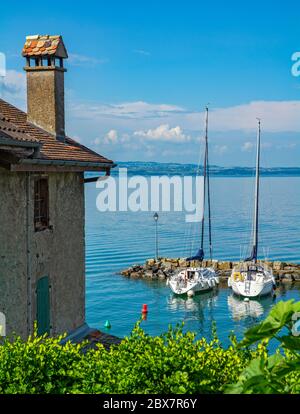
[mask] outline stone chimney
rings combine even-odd
[[[64,101],[64,73],[66,70],[63,64],[63,59],[67,58],[68,56],[61,36],[37,35],[26,37],[26,41],[23,49],[22,54],[26,59],[26,65],[24,68],[27,74],[27,117],[28,121],[44,129],[55,136],[59,141],[65,141],[65,124]]]

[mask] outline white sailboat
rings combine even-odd
[[[190,296],[194,295],[197,292],[205,292],[213,289],[219,284],[219,279],[215,271],[212,267],[189,267],[176,273],[167,280],[167,283],[173,292],[174,293],[180,295],[186,294]],[[203,198],[203,211],[201,233],[201,246],[196,255],[185,260],[190,261],[203,261],[204,257],[204,229],[205,215],[206,193],[206,187],[207,189],[208,212],[209,234],[210,257],[212,261],[212,249],[211,226],[210,192],[209,175],[208,152],[208,109],[206,106],[205,137],[205,145],[203,173],[204,175]]]
[[[175,274],[169,279],[168,284],[173,292],[174,293],[179,295],[188,294],[189,296],[194,294],[198,292],[205,292],[209,291],[213,289],[219,284],[219,280],[213,268],[197,267],[190,267]]]
[[[258,261],[258,227],[259,205],[259,195],[260,173],[260,152],[261,130],[261,122],[258,118],[257,148],[256,163],[256,176],[255,197],[254,220],[253,243],[251,256],[233,268],[231,275],[228,280],[228,285],[236,295],[249,298],[257,297],[267,295],[273,293],[274,287],[276,286],[274,277],[271,269],[263,263]]]

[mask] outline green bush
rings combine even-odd
[[[166,334],[158,337],[147,336],[141,328],[137,326],[130,337],[125,339],[119,346],[112,349],[108,352],[101,350],[97,352],[90,351],[81,362],[80,371],[85,379],[77,390],[85,392],[100,393],[204,393],[220,392],[224,384],[237,380],[239,374],[249,360],[247,352],[239,350],[232,346],[227,349],[222,348],[216,338],[210,344],[204,339],[195,342],[195,335],[189,332],[184,334],[180,328],[174,330],[170,329]]]
[[[300,309],[300,303],[281,302],[274,307],[265,321],[246,332],[244,340],[238,344],[234,338],[230,347],[224,348],[216,337],[210,342],[203,339],[197,340],[192,332],[183,333],[182,328],[171,329],[161,336],[153,337],[146,334],[137,323],[131,335],[123,340],[119,346],[114,346],[108,351],[100,344],[96,350],[83,351],[87,343],[76,345],[70,343],[60,344],[62,338],[38,337],[36,333],[26,341],[19,338],[6,339],[0,347],[0,393],[222,393],[277,392],[296,393],[300,391],[299,352],[299,338],[290,335],[292,313]],[[281,341],[279,351],[274,355],[268,356],[267,344],[271,337]],[[281,337],[277,336],[285,326],[286,332]]]
[[[251,328],[246,332],[243,340],[238,346],[238,348],[248,347],[258,342],[261,344],[267,345],[270,340],[276,340],[278,343],[276,353],[272,355],[265,353],[253,359],[240,376],[238,382],[225,388],[225,391],[229,393],[288,393],[300,393],[300,336],[292,336],[292,330],[294,322],[293,317],[296,313],[300,313],[300,302],[296,303],[292,300],[284,302],[279,302],[270,312],[267,318],[259,324]]]

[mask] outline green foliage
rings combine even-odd
[[[63,337],[50,338],[45,335],[40,337],[35,333],[25,341],[18,337],[6,339],[0,347],[0,393],[179,393],[219,393],[223,392],[234,393],[300,393],[300,381],[299,338],[291,335],[293,313],[300,310],[300,304],[289,301],[276,305],[265,320],[257,326],[248,330],[242,342],[238,343],[235,337],[231,337],[232,345],[227,348],[222,347],[214,331],[213,340],[209,342],[205,339],[196,340],[192,332],[183,333],[182,327],[171,328],[162,336],[152,337],[144,332],[138,323],[129,337],[125,338],[119,346],[114,346],[108,351],[101,344],[95,349],[85,350],[86,342],[79,345],[69,343],[61,344]],[[267,347],[268,342],[275,339],[279,342],[278,352],[270,356]]]
[[[164,335],[157,337],[149,336],[137,325],[131,336],[123,341],[119,346],[112,349],[108,352],[103,352],[96,354],[92,351],[87,354],[80,371],[93,364],[93,380],[84,384],[81,390],[85,392],[124,393],[190,393],[219,392],[224,384],[237,379],[247,360],[245,352],[231,347],[226,350],[220,347],[216,339],[209,343],[204,339],[195,342],[195,335],[189,332],[184,334],[181,328],[171,329]],[[91,361],[87,366],[86,360]],[[88,377],[87,371],[83,376]]]
[[[210,393],[221,392],[223,385],[237,380],[238,376],[249,360],[249,353],[232,346],[227,349],[223,349],[215,337],[210,343],[203,339],[196,341],[193,333],[183,333],[181,328],[171,329],[162,336],[152,337],[146,334],[137,324],[131,335],[124,339],[120,345],[107,350],[100,344],[96,350],[91,349],[83,353],[86,344],[74,345],[69,342],[64,345],[60,345],[61,338],[50,338],[46,336],[39,337],[35,334],[25,342],[18,337],[12,341],[6,340],[0,348],[0,393],[197,393]]]
[[[6,339],[0,348],[0,393],[63,393],[68,391],[78,376],[78,365],[83,355],[81,352],[85,344],[75,345],[69,342],[63,346],[59,345],[64,336],[54,338],[50,338],[45,335],[41,336],[37,336],[37,328],[34,334],[24,341],[19,337],[15,337],[12,341]]]
[[[254,344],[258,341],[262,344],[267,344],[271,339],[275,340],[279,343],[275,354],[270,356],[266,352],[252,360],[240,376],[238,382],[227,387],[225,392],[233,393],[300,393],[300,336],[292,336],[293,316],[296,312],[300,312],[300,302],[296,303],[292,300],[285,302],[279,302],[270,312],[266,319],[258,325],[251,328],[246,332],[243,340],[238,346],[239,348],[248,347]]]

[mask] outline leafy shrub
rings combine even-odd
[[[270,312],[266,319],[258,325],[251,328],[246,332],[243,341],[239,344],[238,348],[248,347],[255,343],[266,344],[272,339],[278,341],[279,343],[275,354],[270,356],[266,352],[251,361],[241,375],[238,382],[227,387],[225,392],[232,393],[300,393],[300,336],[292,336],[293,315],[300,312],[300,302],[296,303],[292,300],[284,302],[279,302]]]
[[[204,338],[195,342],[195,335],[190,332],[184,334],[180,328],[170,330],[164,335],[157,337],[149,336],[137,325],[131,336],[127,338],[117,347],[112,348],[108,353],[102,349],[97,352],[91,351],[87,353],[80,369],[84,378],[90,379],[82,383],[79,391],[98,393],[205,393],[220,392],[224,384],[237,380],[239,374],[249,360],[249,352],[242,351],[232,346],[227,349],[222,349],[217,338],[208,343]],[[92,365],[92,379],[90,370]]]
[[[138,323],[131,335],[123,340],[120,345],[107,350],[100,344],[96,350],[92,349],[82,352],[86,344],[74,345],[69,342],[64,345],[60,345],[61,338],[51,338],[44,336],[38,337],[36,333],[25,342],[18,337],[11,341],[7,339],[0,348],[0,393],[197,393],[206,393],[221,392],[223,385],[237,380],[238,376],[249,360],[249,353],[232,346],[227,349],[223,349],[216,338],[208,343],[204,338],[196,342],[194,333],[183,333],[181,328],[171,329],[164,335],[156,337],[147,336]]]
[[[231,346],[224,348],[216,337],[210,342],[204,339],[196,340],[194,334],[190,332],[184,333],[180,327],[175,328],[160,336],[152,337],[146,334],[138,323],[129,337],[125,338],[119,346],[114,346],[108,351],[100,344],[97,349],[85,350],[86,342],[78,345],[68,342],[61,346],[62,337],[52,338],[45,336],[38,337],[36,333],[25,341],[18,337],[6,339],[0,347],[0,393],[180,393],[219,393],[223,392],[236,393],[268,393],[275,392],[298,393],[300,389],[299,337],[294,337],[290,334],[293,313],[300,310],[300,303],[280,302],[274,307],[265,321],[247,331],[243,340],[240,344],[233,337]],[[275,355],[269,355],[267,344],[270,339],[277,339],[280,345]]]

